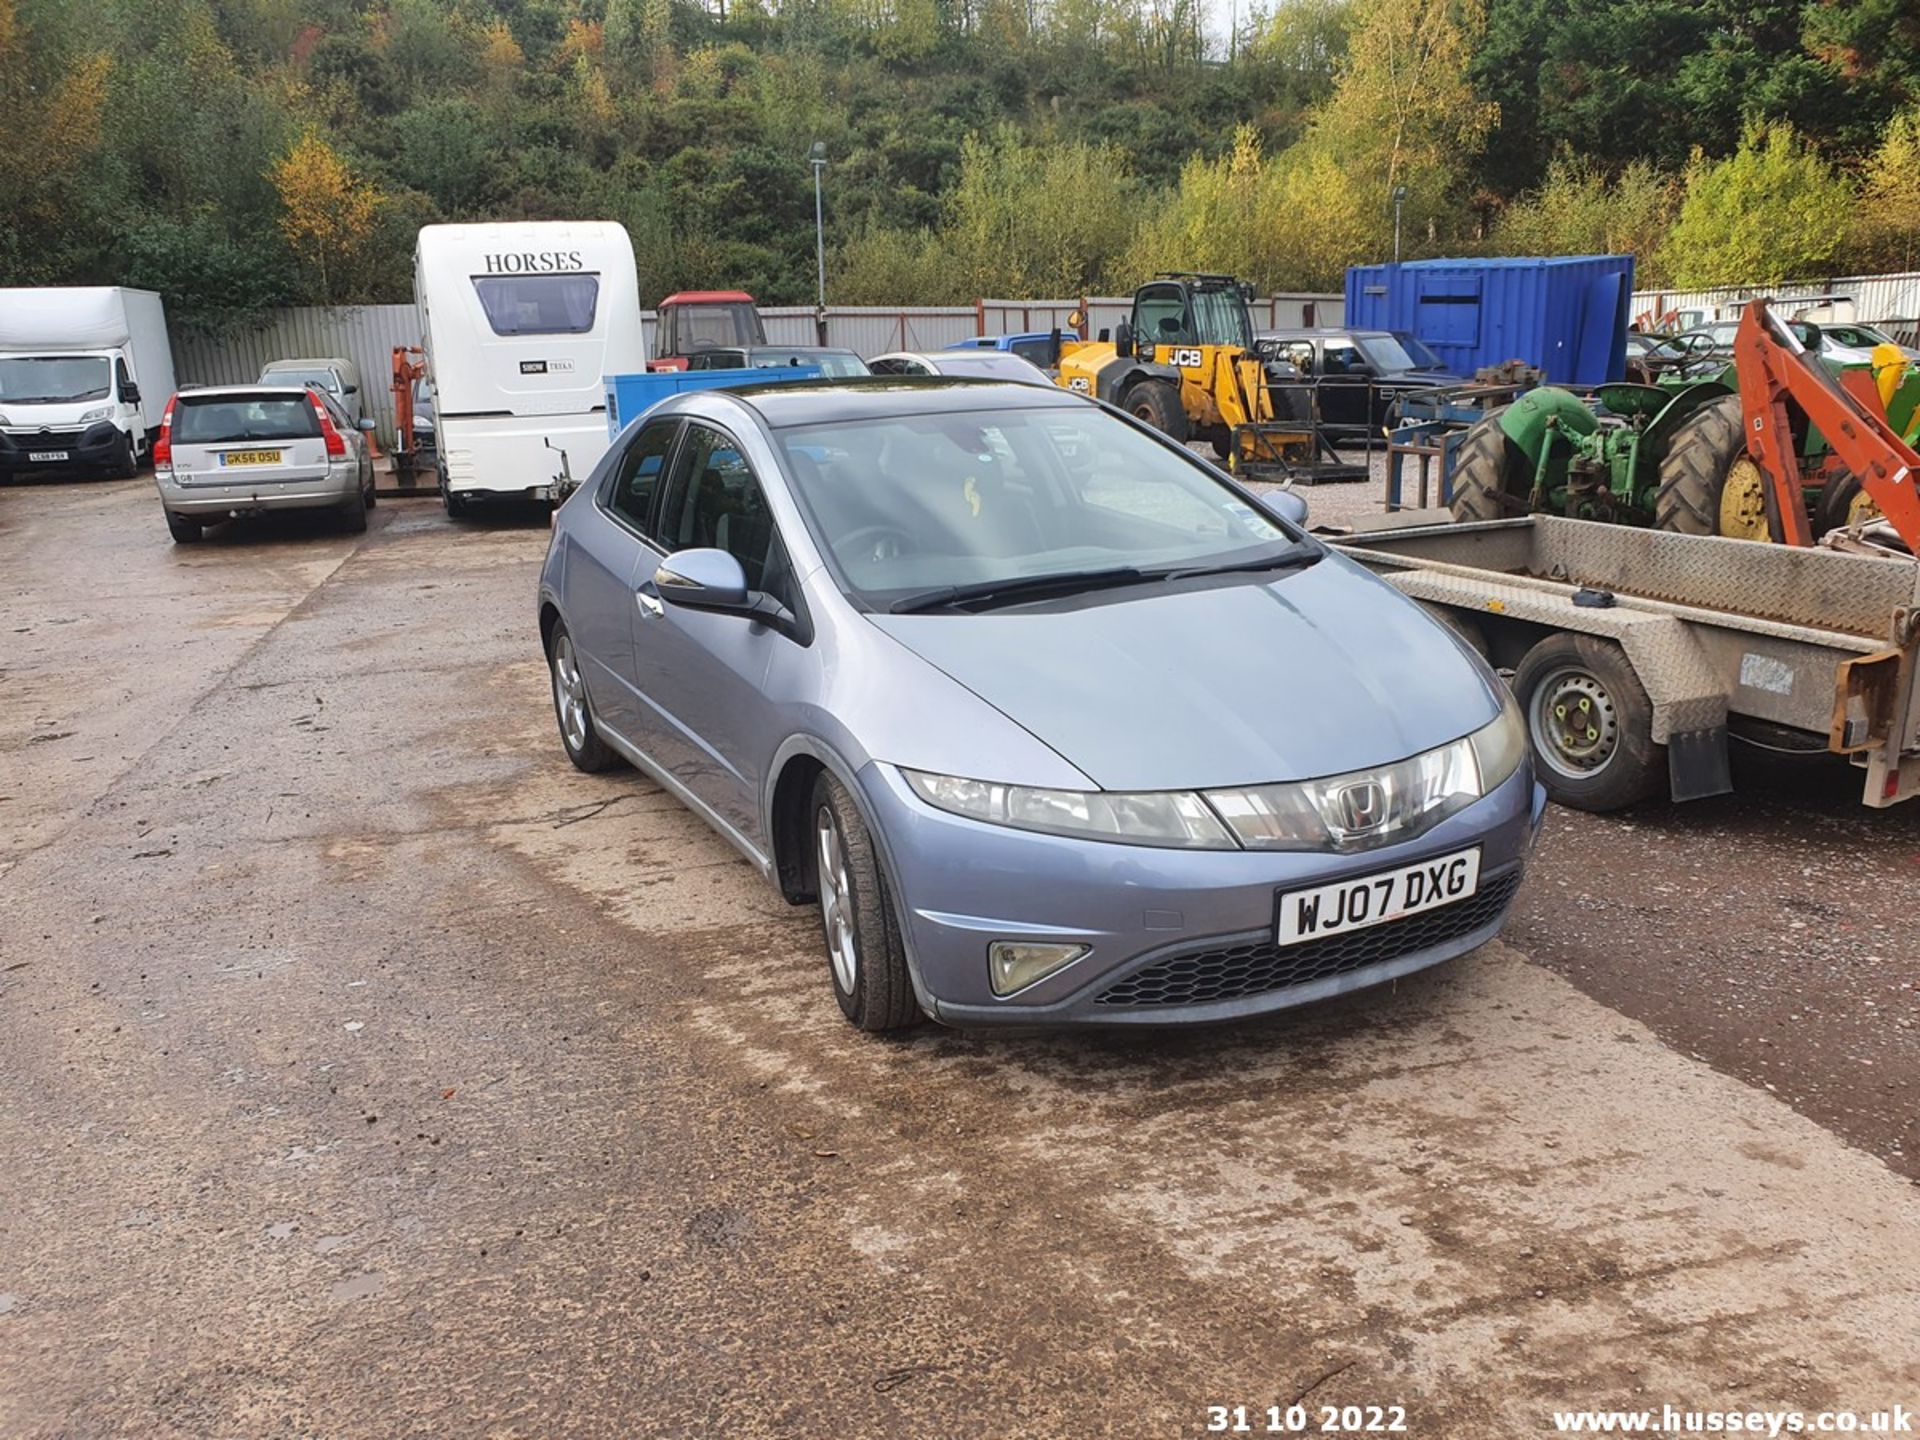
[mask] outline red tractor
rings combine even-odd
[[[689,357],[707,350],[731,347],[766,345],[766,335],[752,296],[740,291],[689,291],[669,295],[659,304],[654,357],[648,364],[651,372],[687,370]]]

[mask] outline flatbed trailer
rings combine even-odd
[[[1581,809],[1611,810],[1664,790],[1678,801],[1730,792],[1729,736],[1783,751],[1841,753],[1864,771],[1864,805],[1883,808],[1920,793],[1920,560],[1823,548],[1796,548],[1534,515],[1510,520],[1381,528],[1334,539],[1335,546],[1426,606],[1511,681],[1532,735],[1537,773],[1555,799]]]

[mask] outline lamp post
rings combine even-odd
[[[816,221],[817,298],[816,323],[818,343],[824,346],[827,342],[826,327],[823,210],[822,205],[822,173],[826,163],[826,145],[816,140],[810,147],[809,160],[813,173],[815,195]]]
[[[1407,194],[1407,187],[1403,184],[1395,186],[1392,195],[1394,210],[1394,263],[1399,264],[1401,257],[1401,221],[1402,207]]]

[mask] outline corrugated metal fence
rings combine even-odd
[[[1866,323],[1920,317],[1920,271],[1886,275],[1819,278],[1767,286],[1740,286],[1701,290],[1647,290],[1634,293],[1632,312],[1637,324],[1652,325],[1674,312],[1702,311],[1706,320],[1735,319],[1748,300],[1760,296],[1807,300],[1825,296],[1843,297],[1853,302],[1852,314],[1834,317]]]
[[[300,307],[277,310],[259,330],[213,338],[175,329],[171,336],[177,380],[181,384],[235,384],[256,381],[267,363],[284,358],[343,357],[354,361],[361,373],[362,410],[376,418],[382,445],[392,444],[394,416],[391,388],[391,352],[395,346],[420,344],[422,328],[416,306],[406,304],[330,308]]]
[[[363,410],[376,418],[382,445],[392,444],[394,416],[390,382],[392,349],[421,343],[422,327],[416,306],[408,304],[330,308],[300,307],[276,310],[260,329],[215,338],[176,330],[171,337],[180,384],[229,384],[255,381],[267,363],[283,358],[340,356],[353,360],[361,372]],[[1076,309],[1086,314],[1088,336],[1113,327],[1131,311],[1129,297],[1085,297],[1077,299],[1020,301],[983,300],[972,306],[914,307],[828,307],[826,344],[851,349],[866,358],[897,350],[932,351],[976,335],[1066,329],[1069,315]],[[1342,298],[1329,295],[1284,295],[1255,299],[1251,308],[1256,329],[1341,323]],[[769,342],[778,345],[818,344],[814,309],[810,307],[761,308]],[[649,354],[655,350],[656,317],[653,311],[642,312]]]

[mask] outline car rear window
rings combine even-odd
[[[174,442],[211,444],[240,441],[288,440],[319,437],[321,430],[311,398],[304,395],[180,397],[174,418],[173,434]]]
[[[472,277],[491,328],[500,336],[586,333],[593,328],[597,305],[598,275],[583,273]]]

